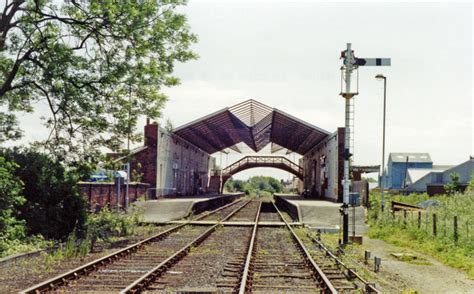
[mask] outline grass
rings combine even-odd
[[[390,201],[399,201],[411,204],[415,204],[428,199],[438,200],[442,205],[430,208],[421,214],[421,226],[418,228],[418,213],[408,213],[406,218],[400,213],[391,214],[387,208],[384,213],[380,213],[380,194],[370,194],[372,207],[369,211],[369,237],[381,239],[398,246],[411,249],[432,256],[447,265],[465,271],[471,279],[474,279],[474,221],[472,217],[474,209],[474,191],[469,191],[463,194],[442,195],[429,198],[427,194],[397,195],[387,195],[386,207],[390,208]],[[454,216],[458,216],[458,241],[455,240],[453,222]],[[437,235],[433,235],[433,214],[437,215]]]

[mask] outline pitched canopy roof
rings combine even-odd
[[[197,146],[210,154],[229,148],[235,151],[240,152],[236,144],[243,142],[256,152],[261,150],[271,142],[272,153],[285,148],[291,151],[303,155],[313,147],[327,137],[330,133],[279,110],[268,106],[251,99],[230,107],[228,107],[191,122],[176,129],[174,133]]]

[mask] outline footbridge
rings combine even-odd
[[[257,167],[268,167],[280,169],[289,172],[293,174],[302,180],[303,178],[303,168],[298,165],[287,158],[283,156],[246,156],[232,164],[228,166],[222,170],[222,175],[223,183],[232,176],[237,173],[244,170]]]

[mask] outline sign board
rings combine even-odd
[[[350,192],[349,195],[349,204],[352,206],[360,206],[360,194],[357,192]]]
[[[390,66],[391,64],[391,59],[389,58],[356,58],[356,64],[359,66]]]

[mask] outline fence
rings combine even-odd
[[[413,234],[421,235],[428,238],[435,238],[447,243],[461,246],[470,244],[474,244],[474,226],[472,216],[468,214],[457,215],[456,211],[453,211],[446,207],[439,207],[435,208],[431,208],[421,211],[410,211],[404,210],[393,212],[382,213],[380,221],[385,225],[397,226],[406,230]]]

